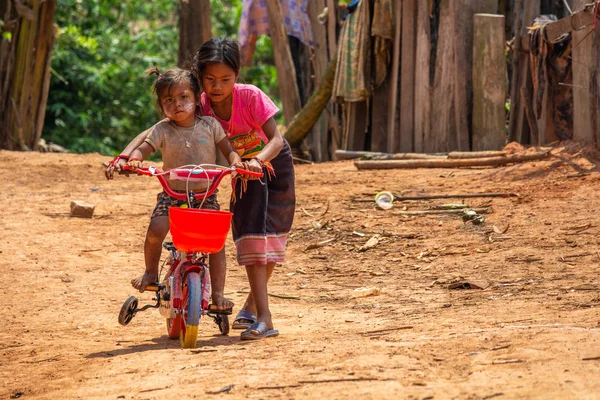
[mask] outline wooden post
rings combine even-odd
[[[287,126],[293,118],[301,109],[301,104],[299,92],[296,80],[296,71],[293,63],[286,32],[284,27],[281,6],[278,0],[266,0],[267,11],[269,23],[269,30],[273,45],[273,49],[276,67],[277,68],[280,93],[283,105],[284,118]]]
[[[426,152],[445,152],[457,149],[454,133],[455,129],[454,96],[454,87],[456,78],[454,58],[454,28],[451,16],[450,2],[455,0],[441,1],[435,59],[435,70],[431,90],[431,128],[424,140]]]
[[[600,35],[598,29],[591,34],[594,36],[594,40],[592,56],[592,63],[590,79],[590,88],[589,88],[591,107],[590,106],[591,114],[591,120],[592,132],[597,148],[600,144]]]
[[[509,141],[513,141],[516,140],[517,134],[517,110],[520,103],[520,98],[518,95],[519,89],[519,73],[520,69],[519,63],[521,59],[520,55],[521,45],[521,15],[523,4],[523,0],[515,0],[513,15],[514,20],[513,24],[514,28],[514,41],[513,50],[512,71],[510,95],[510,105],[509,136]]]
[[[451,0],[451,16],[454,22],[454,59],[455,65],[454,72],[456,76],[454,98],[456,133],[456,149],[463,151],[468,151],[470,147],[470,127],[473,91],[472,82],[473,40],[473,19],[475,14],[479,13],[496,14],[498,5],[498,0]]]
[[[402,5],[400,0],[394,0],[394,15],[395,31],[392,58],[392,67],[390,73],[390,85],[389,98],[387,112],[387,151],[392,153],[396,152],[398,146],[398,142],[396,139],[396,113],[398,93],[398,79],[400,66],[400,62],[402,13]]]
[[[414,129],[415,99],[415,80],[416,64],[415,60],[416,50],[417,4],[417,0],[403,0],[402,5],[401,44],[400,95],[400,111],[399,144],[398,149],[402,152],[410,152],[414,150]]]
[[[179,24],[179,42],[178,65],[182,66],[191,61],[194,55],[199,48],[201,44],[212,37],[212,30],[210,0],[188,0],[186,1],[180,1]]]
[[[417,13],[417,29],[416,56],[415,61],[419,66],[415,72],[415,117],[414,124],[415,128],[414,141],[414,152],[422,152],[425,150],[424,139],[429,136],[430,124],[430,109],[431,105],[430,86],[430,64],[431,42],[430,11],[430,1],[419,1]]]
[[[503,148],[506,143],[505,128],[506,70],[504,36],[504,25],[505,19],[503,15],[475,14],[474,20],[473,69],[473,104],[472,149],[476,151],[487,150],[498,150]]]
[[[590,84],[590,78],[592,70],[594,38],[592,34],[593,26],[581,30],[573,32],[572,41],[573,45],[572,56],[573,80],[573,139],[590,143],[595,143],[595,138],[592,129],[591,113]],[[579,11],[590,1],[588,0],[573,0],[573,11]]]
[[[326,0],[314,0],[308,2],[308,13],[310,18],[314,45],[313,54],[313,66],[314,70],[313,81],[313,91],[315,90],[327,71],[328,62],[327,39],[327,34],[325,26],[319,23],[318,18],[319,13],[323,10],[326,4]],[[312,136],[310,140],[311,153],[314,161],[319,162],[330,160],[328,148],[328,133],[327,116],[325,112],[322,113],[312,130]]]

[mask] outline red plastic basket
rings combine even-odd
[[[223,248],[231,223],[232,213],[218,210],[196,209],[172,207],[169,210],[170,229],[173,242],[176,248],[181,251],[190,252],[216,253]]]

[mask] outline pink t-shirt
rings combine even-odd
[[[266,94],[254,85],[242,84],[235,84],[233,91],[233,124],[217,117],[211,110],[210,102],[205,93],[203,93],[201,98],[203,115],[215,117],[223,128],[232,145],[237,151],[242,158],[251,158],[260,153],[260,152],[269,141],[262,129],[262,125],[275,115],[279,110],[277,106],[272,102]]]

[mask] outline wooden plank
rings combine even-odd
[[[398,81],[400,65],[401,43],[402,9],[401,1],[397,0],[394,3],[394,15],[395,31],[392,58],[392,67],[390,73],[390,85],[387,115],[387,151],[392,153],[397,151],[398,143],[396,137],[396,114],[398,95]]]
[[[346,122],[345,127],[346,131],[344,148],[347,150],[363,150],[365,146],[365,141],[368,122],[368,109],[367,102],[345,102],[345,106]]]
[[[337,51],[337,32],[338,24],[336,8],[337,0],[327,0],[328,16],[327,26],[328,38],[329,60],[335,58]]]
[[[372,99],[371,122],[371,137],[370,150],[376,152],[382,152],[387,150],[387,121],[386,116],[387,112],[386,108],[388,100],[389,85],[389,81],[387,78],[380,87],[375,88]]]
[[[401,13],[402,15],[401,32],[400,89],[400,120],[398,146],[399,151],[404,152],[409,152],[414,150],[414,127],[415,77],[416,65],[415,61],[416,49],[416,40],[417,0],[403,0]]]
[[[427,1],[419,1],[417,11],[416,56],[415,60],[424,67],[416,68],[415,77],[415,91],[414,150],[416,152],[424,152],[424,141],[425,137],[429,137],[430,123],[430,109],[431,105],[430,88],[430,82],[431,36],[430,18],[431,0]]]
[[[426,152],[446,152],[457,149],[455,133],[456,128],[454,106],[454,86],[456,78],[454,58],[454,31],[453,20],[449,1],[443,1],[440,6],[439,23],[436,48],[434,76],[431,89],[431,128],[424,140]]]
[[[535,117],[535,113],[532,102],[533,100],[530,92],[526,86],[521,88],[521,95],[520,100],[523,105],[527,119],[528,124],[530,131],[531,140],[531,144],[537,144],[539,147],[541,144],[541,138],[539,134],[538,124]]]
[[[563,35],[572,31],[576,31],[589,26],[593,26],[594,22],[594,4],[588,0],[587,1],[573,0],[573,10],[580,10],[572,15],[546,25],[544,31],[546,40],[552,43],[556,43],[560,38]]]
[[[590,80],[593,58],[594,35],[592,35],[593,25],[581,30],[573,32],[572,41],[573,45],[572,54],[573,82],[573,138],[576,140],[592,143],[594,142],[594,137],[591,118]],[[590,0],[573,0],[573,11],[581,10]]]
[[[589,92],[590,90],[591,113],[592,130],[597,148],[600,144],[600,32],[597,30],[592,33],[594,40],[592,56],[592,63],[590,79],[590,85]]]
[[[452,6],[450,15],[454,22],[454,60],[455,64],[454,71],[456,78],[454,90],[455,124],[456,146],[457,150],[465,151],[470,149],[469,141],[473,90],[472,83],[473,41],[473,18],[476,13],[496,14],[498,5],[497,0],[449,0]]]
[[[268,18],[270,35],[272,40],[275,63],[277,69],[280,95],[282,100],[284,117],[287,126],[293,118],[301,109],[301,104],[299,92],[296,80],[296,74],[283,21],[281,6],[278,0],[266,0]]]
[[[473,101],[472,134],[472,149],[477,151],[486,150],[500,150],[506,145],[505,130],[505,101],[507,92],[506,83],[506,64],[505,60],[504,27],[505,19],[503,15],[475,14],[474,19],[473,68]]]
[[[310,18],[314,47],[312,51],[314,76],[313,91],[325,75],[328,63],[327,34],[325,25],[320,24],[318,20],[318,15],[326,5],[326,0],[313,0],[308,3],[308,13]],[[317,122],[313,128],[311,135],[309,139],[313,161],[320,162],[330,160],[328,145],[328,133],[327,116],[326,112],[322,112]]]

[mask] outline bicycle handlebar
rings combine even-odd
[[[180,177],[188,178],[193,177],[208,178],[209,185],[205,191],[201,193],[193,193],[194,200],[201,200],[212,195],[216,190],[222,179],[233,172],[249,176],[262,177],[263,173],[254,172],[234,167],[224,167],[221,169],[203,169],[201,165],[194,169],[175,168],[164,172],[157,168],[152,167],[133,168],[126,164],[120,173],[121,174],[137,173],[139,175],[156,176],[167,194],[172,197],[179,200],[188,200],[188,194],[174,191],[168,184],[165,174],[168,173],[174,174]]]

